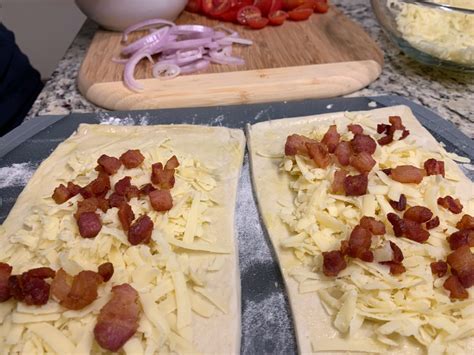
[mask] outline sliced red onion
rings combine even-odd
[[[165,80],[171,79],[177,76],[181,73],[181,69],[178,65],[174,64],[161,63],[159,62],[153,66],[153,70],[152,71],[153,77],[158,78]]]
[[[232,56],[222,52],[213,51],[209,51],[209,60],[214,63],[221,64],[237,65],[241,65],[245,64],[245,61],[241,58]]]
[[[169,33],[169,27],[165,27],[155,31],[150,34],[143,37],[123,48],[121,53],[124,55],[128,55],[132,54],[141,49],[147,46],[152,45],[163,40]]]
[[[193,48],[201,46],[204,46],[212,42],[212,38],[206,37],[208,38],[193,39],[189,40],[185,40],[172,42],[167,45],[167,49],[186,49]]]
[[[179,26],[175,26],[172,30],[172,34],[179,35],[187,35],[195,37],[210,37],[214,34],[214,30],[211,28],[206,26],[198,25],[177,25]]]
[[[172,27],[176,26],[174,23],[163,19],[152,19],[150,20],[146,20],[138,23],[129,27],[123,32],[123,36],[122,37],[123,41],[127,41],[128,39],[128,35],[132,32],[151,26],[162,25],[170,26]]]
[[[135,91],[143,90],[143,86],[136,81],[134,77],[134,71],[137,64],[144,58],[149,57],[149,52],[144,51],[140,51],[135,53],[130,59],[125,66],[124,73],[124,81],[126,86]]]
[[[191,64],[181,67],[181,73],[184,74],[188,74],[207,69],[210,63],[208,60],[204,60],[204,59]]]

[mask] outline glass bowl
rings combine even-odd
[[[403,52],[421,63],[450,70],[474,73],[474,13],[465,12],[451,8],[447,10],[438,4],[443,4],[474,11],[474,0],[431,0],[429,6],[412,1],[406,3],[401,0],[371,0],[373,10],[378,21],[386,34]]]

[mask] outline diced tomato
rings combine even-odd
[[[223,21],[230,22],[237,22],[237,16],[238,12],[241,8],[245,6],[252,5],[254,2],[254,0],[231,0],[231,2],[232,6],[225,12],[219,15],[218,18]]]
[[[252,17],[248,19],[248,23],[247,24],[250,28],[255,29],[259,29],[263,28],[269,23],[269,19],[264,17]]]
[[[283,9],[283,0],[272,0],[272,6],[270,8],[269,14],[270,14]]]
[[[262,16],[267,16],[270,12],[271,8],[273,4],[273,0],[255,0],[253,5],[260,9]]]
[[[210,15],[213,16],[218,17],[224,13],[230,10],[232,6],[232,1],[230,0],[213,0],[212,3],[213,3],[213,7],[210,11]]]
[[[277,10],[277,11],[270,13],[268,17],[269,21],[270,24],[276,26],[282,25],[289,15],[285,11],[281,10]]]
[[[237,14],[237,20],[240,24],[245,25],[247,25],[250,19],[255,19],[262,18],[262,14],[260,9],[258,7],[251,5],[247,6],[245,6],[240,9]]]
[[[299,7],[295,9],[288,12],[289,18],[294,21],[302,21],[306,20],[313,14],[313,10],[311,8]]]
[[[201,0],[201,9],[203,14],[210,15],[212,10],[214,7],[213,0]]]
[[[326,0],[312,0],[314,1],[314,5],[313,9],[315,13],[325,13],[329,10],[329,6]]]
[[[202,5],[202,0],[189,0],[187,5],[186,8],[187,11],[195,13],[199,13],[201,11]]]
[[[283,9],[286,10],[292,10],[302,5],[307,2],[309,1],[307,0],[283,0]]]

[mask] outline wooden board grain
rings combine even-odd
[[[342,95],[361,89],[379,76],[383,63],[383,54],[372,39],[366,34],[360,26],[349,19],[333,6],[325,15],[314,14],[308,21],[296,22],[288,21],[278,27],[269,26],[257,31],[237,25],[219,22],[202,16],[185,12],[178,19],[177,23],[196,23],[211,26],[223,25],[238,32],[243,37],[255,41],[253,46],[235,46],[235,54],[244,58],[246,62],[244,66],[228,65],[211,65],[206,71],[165,81],[151,78],[151,62],[143,60],[137,67],[135,75],[145,87],[144,91],[138,93],[128,90],[122,83],[123,65],[112,62],[112,58],[119,57],[122,46],[120,33],[100,30],[96,34],[81,67],[78,79],[79,90],[90,100],[96,104],[111,109],[139,109],[202,106],[263,102],[276,100],[330,97]],[[131,36],[130,41],[143,34],[138,33]]]

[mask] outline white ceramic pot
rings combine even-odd
[[[159,18],[174,21],[184,9],[188,0],[75,0],[78,7],[86,16],[105,28],[110,30],[121,31],[130,26],[141,21],[155,18]]]

